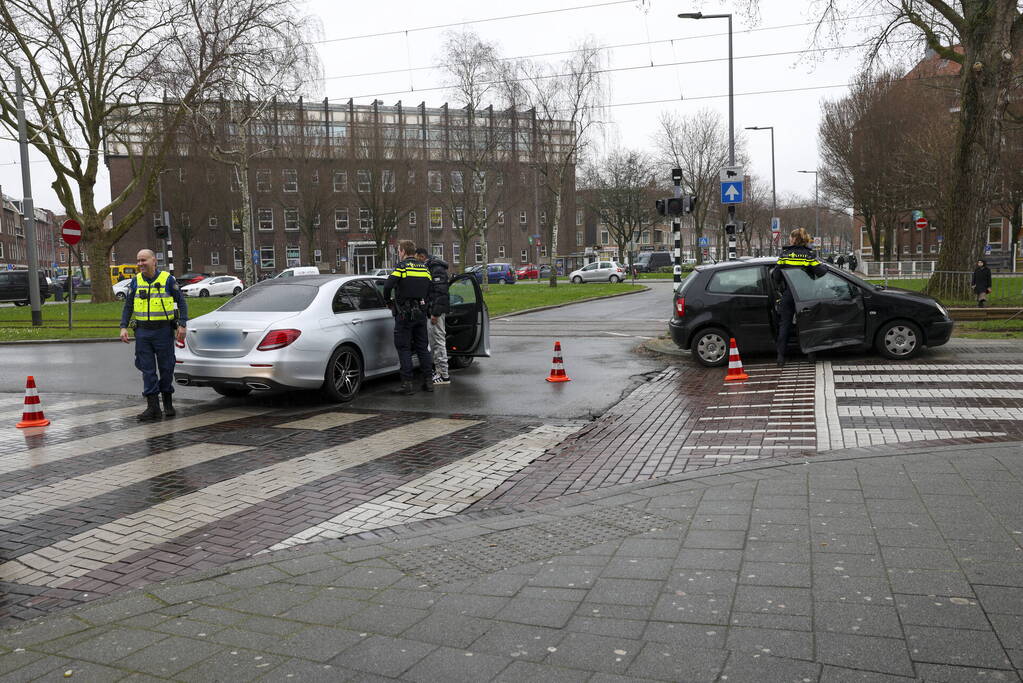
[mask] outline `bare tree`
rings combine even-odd
[[[358,231],[370,234],[374,242],[378,267],[386,262],[388,246],[396,234],[398,223],[407,218],[414,209],[416,196],[414,186],[408,182],[409,172],[413,167],[411,162],[406,156],[386,152],[382,149],[390,143],[378,142],[377,152],[385,152],[381,155],[370,154],[356,162],[354,194],[359,204]]]
[[[658,161],[663,165],[681,169],[683,192],[697,195],[697,202],[693,215],[695,240],[703,236],[705,223],[712,208],[719,203],[718,187],[720,170],[729,162],[728,128],[720,114],[713,109],[702,109],[694,114],[683,117],[670,112],[663,112],[659,121],[660,128],[654,138]],[[746,161],[744,139],[740,132],[735,134],[736,165],[744,165]],[[696,250],[697,261],[702,263],[702,251]]]
[[[565,193],[573,192],[575,167],[580,154],[584,151],[592,129],[600,123],[599,111],[604,101],[605,86],[601,60],[603,52],[598,45],[588,39],[563,63],[555,65],[518,64],[518,71],[524,75],[518,80],[520,95],[535,114],[532,149],[527,153],[543,187],[544,196],[539,203],[549,201],[552,208],[547,227],[552,267],[550,286],[557,287],[557,263],[559,230],[562,219]]]
[[[303,136],[293,137],[282,142],[277,149],[278,156],[288,160],[288,168],[282,169],[281,192],[277,194],[277,203],[284,211],[296,214],[299,229],[303,238],[310,263],[320,242],[322,231],[322,221],[333,204],[333,194],[332,178],[325,162],[328,156],[329,148],[322,126],[315,129],[305,129]]]
[[[770,186],[760,178],[755,176],[750,176],[747,180],[742,207],[743,232],[738,235],[738,241],[744,248],[744,254],[753,255],[754,251],[754,244],[758,255],[764,255],[770,252],[772,242],[770,227],[772,212]]]
[[[656,185],[653,181],[655,173],[650,158],[638,150],[614,149],[605,157],[594,160],[587,164],[584,176],[585,189],[581,194],[597,215],[602,225],[606,227],[610,238],[616,246],[618,261],[624,261],[627,253],[632,263],[630,244],[638,242],[644,229],[652,226],[657,220],[654,202],[656,198]]]
[[[27,126],[30,142],[46,159],[56,176],[54,187],[66,215],[81,222],[90,260],[95,266],[93,302],[109,301],[113,297],[106,266],[112,246],[146,213],[155,196],[156,180],[190,107],[234,72],[256,66],[252,46],[263,43],[267,34],[292,34],[298,21],[291,4],[280,0],[251,0],[241,3],[218,0],[69,0],[59,3],[41,3],[34,0],[2,0],[0,8],[0,122],[10,131],[17,131],[14,70],[20,67],[25,77]],[[103,153],[129,156],[134,170],[123,191],[102,207],[96,200],[97,177]],[[126,209],[110,231],[103,229],[104,220],[116,209]]]

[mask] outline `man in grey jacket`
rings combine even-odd
[[[428,302],[430,346],[434,364],[433,385],[450,385],[445,319],[449,310],[448,279],[448,265],[444,260],[432,256],[423,248],[417,248],[415,256],[429,270],[431,277],[431,286]]]

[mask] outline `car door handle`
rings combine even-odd
[[[352,324],[359,324],[364,321],[360,318],[355,318],[348,321]]]
[[[803,313],[810,313],[812,309],[808,308],[802,308],[800,312]]]

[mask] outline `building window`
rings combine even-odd
[[[207,169],[205,172],[206,181],[207,185],[211,185],[215,184],[216,180],[216,176],[215,172],[211,169]]]
[[[989,219],[987,238],[987,244],[992,246],[992,251],[999,251],[1002,243],[1002,232],[1003,222],[1001,218]]]
[[[431,192],[442,192],[442,173],[439,171],[432,171],[428,171],[428,187]]]
[[[381,188],[383,192],[390,192],[392,193],[396,191],[395,178],[393,170],[383,170],[381,173]]]
[[[918,254],[922,254],[923,252],[923,245],[921,244],[917,244],[916,247],[916,253]]]
[[[259,208],[257,211],[258,230],[263,231],[271,231],[274,229],[273,220],[273,210],[270,208]]]
[[[218,228],[218,218],[215,216],[208,216],[208,224],[209,228],[214,229]]]
[[[505,213],[503,210],[499,210],[498,212],[497,210],[497,221],[498,225],[504,225],[505,223]]]
[[[416,177],[416,173],[414,169],[409,169],[407,175],[407,185],[411,187],[415,186]]]
[[[910,251],[909,245],[903,245],[902,252],[907,255],[911,252]]]
[[[214,251],[210,253],[210,265],[215,266],[220,266],[220,261],[219,252]]]
[[[271,189],[271,173],[269,169],[260,169],[256,171],[256,186],[257,192],[269,192]]]
[[[463,207],[454,207],[454,227],[463,227],[465,224],[464,210]]]
[[[233,169],[229,174],[230,178],[230,192],[239,192],[240,188],[239,177],[237,169]]]
[[[188,257],[185,261],[185,268],[187,272],[189,272],[193,270],[193,264],[192,257]]]
[[[180,227],[185,229],[190,228],[190,217],[188,213],[182,212],[179,219]]]
[[[417,225],[417,217],[415,211],[410,211],[408,215],[408,226],[412,227]]]
[[[298,190],[298,175],[296,170],[292,169],[282,169],[282,188],[284,193],[296,193]]]
[[[584,246],[584,232],[580,230],[575,232],[576,238],[576,246]]]
[[[456,243],[452,243],[452,259],[454,264],[460,264],[460,244]]]
[[[584,225],[584,211],[580,209],[581,210],[576,210],[576,226],[580,226]]]
[[[342,267],[347,259],[347,254],[346,250],[341,248],[337,248],[335,256],[335,263],[338,268]]]
[[[297,231],[299,228],[299,214],[298,209],[284,209],[284,217],[285,225],[284,227],[286,231]]]
[[[369,193],[371,190],[371,172],[367,170],[357,170],[357,191],[360,193]]]
[[[547,254],[547,248],[544,244],[544,246],[541,246],[541,256],[546,258]]]
[[[443,244],[435,243],[431,245],[431,249],[432,255],[443,260],[444,254]]]
[[[486,171],[479,171],[473,174],[473,192],[477,194],[482,194],[486,192]]]
[[[322,262],[322,252],[320,249],[316,249],[315,251],[314,249],[314,263],[318,263]]]
[[[937,245],[935,244],[931,244],[929,249],[931,254],[937,253]]]
[[[262,246],[259,248],[260,262],[260,269],[274,269],[275,265],[274,246]]]
[[[609,245],[610,243],[609,234],[607,230],[600,230],[600,245]]]
[[[233,266],[234,270],[238,271],[243,269],[243,250],[239,248],[233,248]]]
[[[501,258],[505,258],[505,246],[501,245],[498,249],[498,257]]]
[[[643,231],[641,235],[641,244],[646,245],[651,245],[651,236],[649,231]]]
[[[460,171],[451,171],[451,192],[460,194],[464,192],[464,174]]]
[[[335,229],[338,231],[347,231],[349,228],[349,223],[348,208],[343,208],[341,209],[335,209],[334,215]]]
[[[313,218],[312,225],[315,228],[319,228],[321,223],[321,218],[320,213],[316,213]]]
[[[477,242],[474,244],[475,254],[475,263],[479,264],[483,263],[483,247],[481,243]]]
[[[286,249],[286,265],[289,267],[300,265],[300,247],[288,246]]]
[[[241,228],[241,212],[237,210],[231,210],[231,219],[232,231],[240,232]]]
[[[66,263],[67,259],[67,252],[61,251],[59,255],[59,259],[60,263]],[[3,243],[0,243],[0,258],[3,258]]]
[[[442,229],[443,225],[442,226],[443,209],[440,207],[430,207],[430,229]]]
[[[547,220],[547,216],[545,211],[540,212],[540,225],[546,225]]]
[[[162,224],[161,217],[159,213],[154,213],[152,214],[153,220],[153,225],[154,227]]]
[[[520,211],[519,222],[520,226],[524,226],[528,225],[528,221],[527,212],[523,210],[524,211]]]
[[[312,172],[310,176],[310,182],[314,185],[318,185],[320,179],[319,174],[319,170],[315,168]]]
[[[523,263],[527,263],[528,259],[528,253],[526,249],[522,249],[520,253],[520,262]]]
[[[333,192],[338,193],[347,191],[347,171],[337,171],[335,170],[333,174]]]
[[[655,229],[653,233],[654,237],[654,244],[660,244],[664,243],[664,231],[657,229]]]
[[[359,208],[359,226],[361,230],[366,231],[372,229],[372,217],[369,209],[365,208]]]

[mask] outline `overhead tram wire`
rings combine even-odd
[[[675,38],[600,46],[599,50],[611,50],[625,48],[641,47],[692,40],[698,40],[728,35],[724,33],[712,33],[693,36],[683,36]],[[419,66],[349,74],[345,74],[323,77],[324,81],[404,73],[415,71],[423,71],[438,70],[442,67],[436,64]],[[497,61],[510,61],[566,55],[578,53],[579,49],[562,50],[501,58]],[[815,25],[819,22],[803,22],[791,24],[763,27],[750,28],[734,32],[737,34],[781,30]],[[881,14],[869,14],[847,18],[851,20],[876,17]]]
[[[558,13],[601,8],[612,6],[633,4],[635,0],[611,0],[613,1],[579,6],[535,11],[531,12],[455,22],[380,32],[313,41],[309,44],[323,44],[389,36],[454,27],[477,24]]]
[[[652,65],[647,64],[621,67],[611,67],[594,71],[601,74],[691,65],[727,61],[728,57],[716,57],[704,59],[669,62]],[[734,61],[827,52],[832,51],[854,49],[867,46],[869,42],[855,45],[815,48],[738,56],[734,57]],[[328,97],[328,101],[344,101],[407,94],[412,91],[402,90],[371,93],[350,96]],[[531,77],[512,78],[505,81],[490,81],[480,85],[495,85],[504,82],[518,82],[531,80]],[[449,90],[449,86],[431,86],[419,88],[416,93],[431,91]],[[560,73],[540,76],[539,79],[549,79],[563,77],[571,74]],[[910,39],[896,42],[916,42]]]

